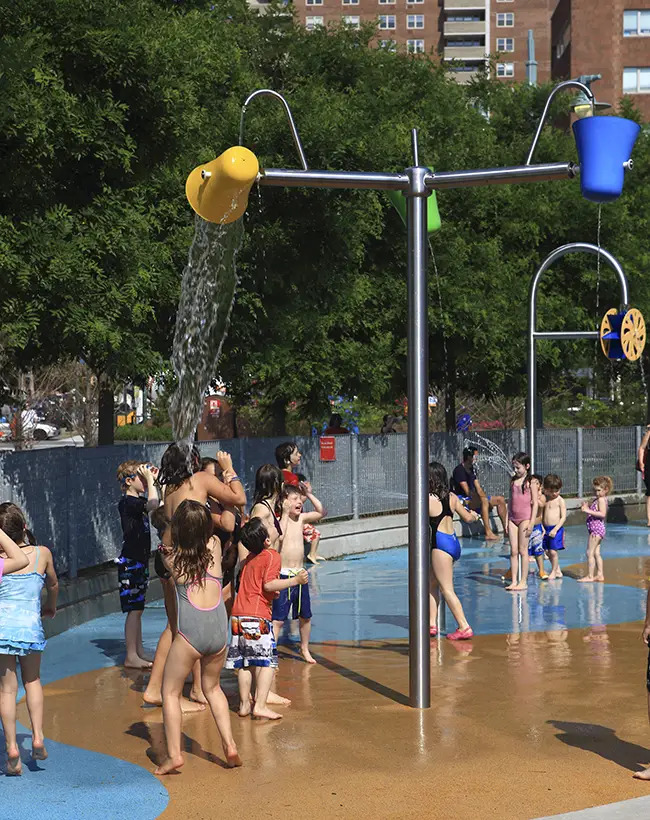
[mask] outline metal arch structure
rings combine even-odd
[[[261,169],[257,178],[260,186],[382,190],[402,192],[407,200],[408,358],[407,390],[409,409],[408,442],[408,536],[409,558],[409,691],[410,705],[415,708],[430,708],[429,565],[428,477],[428,334],[427,311],[427,197],[435,190],[498,184],[514,184],[575,178],[580,168],[571,162],[531,164],[531,159],[543,127],[552,97],[563,88],[577,88],[593,103],[594,95],[586,85],[572,80],[560,84],[553,90],[546,105],[525,164],[511,167],[443,172],[434,172],[419,164],[417,153],[417,132],[413,130],[413,165],[399,173],[330,171],[309,169],[287,102],[281,95],[268,89],[261,89],[248,96],[247,104],[256,96],[265,94],[280,99],[286,111],[294,141],[303,169]]]
[[[538,339],[572,340],[579,339],[598,339],[600,335],[598,330],[592,331],[537,331],[537,297],[539,284],[542,276],[557,260],[572,252],[583,252],[600,256],[613,269],[619,280],[621,296],[621,310],[627,310],[629,303],[629,290],[626,276],[618,260],[607,251],[592,244],[577,242],[564,245],[551,252],[541,264],[531,282],[529,292],[528,327],[528,383],[527,406],[528,452],[531,460],[531,471],[535,470],[536,446],[536,433],[537,415],[536,410],[537,382],[536,344]]]

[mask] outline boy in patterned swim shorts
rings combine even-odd
[[[142,643],[142,618],[149,575],[148,565],[151,550],[150,531],[148,513],[159,505],[154,472],[155,468],[137,461],[127,461],[119,465],[116,475],[124,493],[118,504],[123,536],[122,549],[117,562],[121,611],[126,614],[125,629],[126,657],[123,665],[128,668],[146,669],[151,667],[151,662],[145,655]]]
[[[279,720],[282,716],[268,708],[267,699],[278,663],[277,650],[271,619],[271,603],[277,593],[287,588],[308,583],[308,574],[303,568],[291,578],[280,578],[281,562],[280,554],[274,549],[266,525],[262,519],[254,517],[241,530],[240,541],[249,552],[241,571],[239,588],[232,610],[231,624],[232,638],[226,662],[226,668],[239,670],[238,683],[240,700],[239,715],[244,718],[251,713],[251,692],[253,681],[253,670],[255,675],[255,701],[252,711],[253,719]]]

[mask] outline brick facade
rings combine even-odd
[[[526,79],[526,65],[528,58],[527,42],[528,38],[528,30],[532,30],[535,43],[535,58],[537,62],[537,80],[540,84],[549,81],[551,76],[550,42],[551,38],[549,22],[556,0],[492,0],[490,7],[491,20],[490,31],[490,51],[493,55],[498,51],[497,40],[504,38],[514,38],[514,52],[500,52],[498,63],[513,63],[514,75],[508,79],[523,83]],[[514,14],[514,27],[497,27],[497,15],[508,12]]]
[[[623,95],[623,73],[626,68],[647,68],[650,81],[650,33],[628,36],[624,36],[624,12],[650,10],[650,0],[560,0],[552,16],[552,77],[557,80],[571,78],[584,74],[602,74],[602,78],[592,86],[598,100],[608,102],[615,106]],[[631,97],[646,119],[650,119],[650,84],[647,89],[631,92]]]

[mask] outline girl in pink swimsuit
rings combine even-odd
[[[580,510],[587,514],[586,523],[588,534],[587,556],[588,570],[587,575],[579,579],[579,582],[604,582],[603,565],[600,547],[606,533],[606,520],[608,504],[607,499],[613,488],[613,480],[607,476],[599,476],[592,481],[595,497],[591,503],[583,503]]]
[[[539,487],[536,479],[531,479],[530,470],[530,458],[526,453],[520,452],[513,455],[512,462],[514,474],[511,482],[509,502],[508,506],[509,514],[508,532],[510,543],[510,561],[512,583],[505,588],[510,591],[519,591],[527,588],[528,560],[528,545],[532,525],[536,518],[539,499]],[[521,578],[519,574],[520,557],[521,559]]]

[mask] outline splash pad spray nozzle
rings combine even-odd
[[[582,83],[570,81],[558,85],[548,99],[525,165],[497,168],[436,172],[418,163],[400,172],[309,170],[288,104],[280,94],[264,88],[250,95],[242,111],[242,129],[246,107],[255,96],[266,94],[280,99],[285,109],[303,168],[297,169],[263,169],[260,173],[256,157],[244,147],[231,148],[214,161],[194,170],[188,179],[186,188],[190,204],[202,218],[218,223],[233,221],[243,214],[251,186],[257,178],[260,186],[396,191],[401,192],[406,201],[407,244],[408,340],[408,401],[409,405],[408,456],[409,626],[409,689],[411,706],[418,708],[429,708],[431,700],[429,614],[428,425],[428,388],[427,203],[433,191],[454,188],[571,179],[576,175],[576,165],[571,161],[531,164],[532,156],[542,130],[551,99],[562,88],[577,87],[593,102],[593,93]],[[622,178],[598,180],[586,186],[584,176],[598,160],[589,151],[581,160],[581,185],[583,194],[589,198],[602,195],[602,187],[609,198]],[[622,158],[616,170],[623,176],[623,165],[630,157],[632,143],[621,148]],[[581,121],[595,123],[594,135],[600,122],[619,118],[594,117]],[[609,141],[618,141],[620,134],[614,128]],[[588,143],[592,136],[591,129],[582,140]],[[202,171],[210,172],[210,177],[201,176]]]

